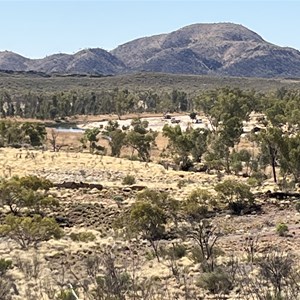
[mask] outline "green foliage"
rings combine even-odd
[[[212,194],[206,190],[202,189],[196,189],[191,192],[188,196],[185,203],[183,205],[183,210],[187,217],[188,218],[194,221],[199,221],[204,218],[207,214],[209,209],[209,207],[215,207],[216,203],[214,199]]]
[[[246,120],[251,112],[254,108],[256,104],[256,97],[253,91],[243,91],[238,88],[234,88],[227,87],[208,91],[199,96],[195,100],[195,106],[203,111],[209,118],[214,130],[216,130],[221,123],[225,124],[225,123],[233,118],[236,118],[242,120]]]
[[[35,215],[32,217],[19,217],[11,215],[6,216],[4,224],[0,226],[0,235],[9,237],[15,241],[23,249],[27,249],[31,245],[37,246],[38,243],[42,241],[46,241],[52,238],[58,239],[62,237],[63,231],[59,227],[55,220],[51,218],[43,218],[39,215]]]
[[[165,231],[165,225],[167,220],[166,215],[162,209],[158,206],[149,202],[143,201],[138,201],[132,205],[130,212],[130,227],[132,231],[141,232],[144,238],[150,240],[154,240],[158,239],[162,237]]]
[[[29,175],[27,176],[21,177],[18,179],[22,187],[36,191],[40,189],[43,190],[49,190],[53,185],[53,183],[49,180],[42,177],[38,177],[33,175]]]
[[[209,169],[214,169],[220,172],[222,170],[226,169],[228,173],[230,172],[229,165],[229,158],[230,154],[229,147],[225,146],[222,139],[217,134],[210,139],[210,143],[207,151],[204,156],[205,163],[207,164]]]
[[[72,241],[83,242],[88,242],[93,241],[96,239],[95,235],[91,232],[81,232],[79,233],[72,233],[71,232],[70,237]]]
[[[59,201],[46,193],[53,184],[48,179],[40,178],[35,176],[31,176],[19,177],[16,176],[9,179],[0,181],[0,200],[2,205],[7,205],[12,213],[16,215],[23,209],[26,208],[31,211],[35,213],[39,213],[46,208],[54,207],[59,205]]]
[[[147,189],[149,188],[145,189],[141,192],[137,194],[137,200],[140,201],[145,201],[155,205],[163,210],[167,219],[172,220],[175,224],[177,226],[178,217],[178,213],[180,209],[180,202],[171,197],[170,196],[167,192],[163,192],[153,189]]]
[[[232,170],[234,171],[236,175],[243,170],[243,163],[245,164],[246,168],[246,174],[248,174],[251,159],[251,155],[249,151],[245,149],[242,149],[238,152],[234,150],[232,152],[230,155],[230,162]]]
[[[209,135],[209,131],[207,129],[199,128],[193,129],[192,127],[188,127],[185,132],[181,130],[180,124],[174,127],[167,124],[163,128],[163,135],[169,139],[169,143],[168,147],[173,157],[175,162],[179,165],[182,170],[187,170],[192,165],[189,157],[193,157],[194,162],[200,162],[203,154],[206,150],[207,146],[207,139]]]
[[[278,235],[283,237],[286,236],[289,231],[288,226],[284,223],[278,223],[276,226],[276,231]]]
[[[118,121],[114,121],[110,120],[105,128],[105,130],[103,134],[108,140],[109,144],[111,148],[111,155],[117,157],[121,156],[120,155],[122,147],[126,144],[125,143],[126,133],[122,130],[119,127]]]
[[[2,258],[0,260],[0,278],[10,269],[12,268],[12,262],[11,260],[7,260]]]
[[[130,112],[157,112],[188,111],[192,109],[190,102],[194,102],[193,108],[197,109],[198,103],[197,98],[204,98],[221,94],[224,84],[224,78],[201,76],[142,73],[127,75],[119,78],[113,77],[83,77],[61,76],[41,77],[37,75],[28,74],[7,74],[1,73],[0,104],[0,116],[4,118],[8,116],[18,116],[27,118],[56,119],[78,115],[123,114]],[[289,121],[298,122],[300,118],[297,118],[297,102],[299,95],[297,82],[293,82],[289,80],[278,80],[237,78],[227,78],[226,82],[232,86],[238,86],[244,90],[240,95],[233,89],[227,89],[242,98],[249,94],[248,104],[255,106],[260,111],[269,107],[277,100],[283,100],[284,114]],[[274,92],[279,85],[288,88],[283,92]],[[260,92],[259,97],[251,91],[251,89]],[[206,83],[199,86],[199,80]],[[227,91],[222,94],[230,95]],[[267,102],[269,98],[274,100]]]
[[[65,290],[61,290],[57,296],[56,294],[55,300],[76,300],[77,298],[75,297],[70,289],[63,289]]]
[[[287,136],[287,135],[283,137],[279,144],[279,158],[280,170],[282,174],[287,175],[291,174],[294,178],[294,182],[299,182],[300,178],[300,136],[298,133],[295,135]]]
[[[195,120],[197,117],[197,113],[196,112],[192,112],[188,115],[190,116],[191,120]]]
[[[137,200],[130,208],[129,212],[124,212],[120,218],[115,222],[115,226],[121,228],[126,228],[127,232],[131,237],[133,233],[134,234],[141,235],[141,237],[148,240],[150,244],[153,249],[158,261],[159,261],[159,256],[158,241],[165,236],[165,226],[167,223],[168,216],[164,211],[164,209],[155,203],[145,200]]]
[[[136,150],[140,159],[141,160],[147,162],[150,160],[150,153],[151,147],[155,145],[155,140],[158,134],[159,133],[147,129],[148,127],[148,122],[146,121],[142,121],[141,119],[137,118],[138,119],[133,119],[131,125],[133,128],[127,133],[126,140],[126,144],[134,150],[132,151]]]
[[[268,127],[267,129],[262,131],[257,135],[255,137],[256,142],[257,142],[260,147],[260,154],[261,152],[260,158],[261,164],[265,165],[269,165],[272,167],[274,182],[277,182],[276,167],[278,158],[280,154],[280,148],[284,145],[283,132],[281,128],[279,127]]]
[[[44,143],[46,135],[45,125],[38,123],[28,123],[30,122],[22,123],[21,122],[2,120],[4,121],[0,121],[0,144],[3,146],[16,146],[21,147],[22,144],[28,144],[35,147],[40,146]]]
[[[187,252],[187,248],[183,245],[178,243],[172,243],[172,246],[170,247],[161,248],[160,251],[161,255],[172,260],[176,260],[180,259],[185,256]]]
[[[256,103],[256,97],[254,92],[246,92],[236,88],[229,88],[225,88],[209,91],[199,96],[195,100],[195,106],[203,111],[209,120],[213,133],[213,137],[210,141],[209,151],[205,154],[205,159],[209,166],[218,170],[224,167],[227,173],[230,173],[230,149],[239,142],[243,129],[243,121],[248,120],[250,114],[255,107]],[[239,166],[235,163],[235,167]]]
[[[259,171],[255,171],[257,172],[253,172],[249,178],[247,182],[250,186],[261,186],[263,182],[263,181],[267,179],[266,175],[263,172]]]
[[[213,272],[203,273],[198,280],[197,283],[198,286],[207,290],[211,293],[214,294],[220,294],[220,293],[224,294],[228,294],[233,287],[230,279],[226,272],[219,270],[217,270]]]
[[[124,185],[131,185],[135,183],[136,182],[135,177],[135,176],[128,174],[123,178],[122,183]]]
[[[98,128],[95,128],[91,129],[87,129],[85,130],[83,138],[82,137],[81,141],[84,145],[86,141],[89,142],[89,149],[90,153],[94,153],[93,152],[97,147],[96,143],[97,143],[99,139],[98,140],[97,136],[100,132],[100,129]]]
[[[179,259],[185,256],[187,252],[187,250],[185,246],[181,244],[176,243],[175,245],[174,243],[169,251],[169,255],[170,255],[176,259]]]
[[[45,125],[37,123],[36,124],[27,122],[21,125],[21,129],[22,131],[25,135],[25,137],[27,136],[29,137],[30,145],[35,146],[41,146],[43,143],[45,139],[47,133],[46,132]]]
[[[241,182],[234,180],[228,179],[220,183],[215,186],[215,191],[216,189],[219,199],[226,203],[229,209],[232,209],[235,214],[239,214],[246,208],[254,202],[254,197],[248,185]]]

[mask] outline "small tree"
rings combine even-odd
[[[59,135],[59,131],[54,129],[51,129],[50,134],[50,136],[49,141],[52,147],[53,152],[59,151],[59,148],[57,144],[57,139]]]
[[[228,179],[221,183],[217,184],[215,188],[218,193],[219,199],[226,203],[229,209],[231,209],[234,213],[239,214],[243,211],[242,210],[253,204],[254,200],[254,197],[248,185],[234,180]]]
[[[45,126],[46,125],[37,123],[37,124],[27,122],[23,124],[22,124],[21,128],[25,135],[29,137],[30,143],[33,146],[40,146],[42,145],[44,141],[46,136],[46,131]]]
[[[183,208],[184,212],[189,220],[193,222],[199,222],[204,218],[205,218],[208,211],[209,206],[215,206],[215,201],[213,200],[213,196],[209,191],[202,189],[196,189],[189,194],[186,200],[183,204]]]
[[[8,270],[12,268],[12,262],[11,260],[7,260],[2,258],[0,260],[0,277],[4,276]]]
[[[180,202],[177,200],[171,197],[169,193],[147,188],[148,189],[145,189],[141,192],[137,194],[137,200],[140,201],[146,201],[157,206],[163,210],[165,214],[166,218],[174,222],[176,227],[177,227],[178,223],[178,213],[180,209]]]
[[[268,299],[282,299],[282,298],[287,299],[294,299],[290,293],[294,296],[298,294],[298,296],[300,291],[299,276],[299,271],[297,275],[297,272],[294,267],[295,261],[291,255],[287,255],[283,253],[278,253],[270,252],[259,260],[258,262],[261,279],[265,281],[265,286],[271,285],[273,289],[271,293],[268,291],[270,298]],[[285,294],[288,297],[285,298]]]
[[[216,253],[215,249],[216,243],[220,235],[216,227],[214,227],[205,219],[200,222],[193,224],[192,228],[189,230],[188,234],[196,244],[200,251],[201,259],[202,263],[202,267],[205,272],[213,272],[215,268],[215,263]]]
[[[7,180],[3,180],[0,184],[0,197],[2,205],[5,205],[9,206],[11,212],[15,215],[19,213],[21,209],[26,208],[32,210],[36,213],[40,213],[42,208],[57,206],[59,205],[58,201],[54,198],[46,193],[53,186],[52,182],[46,179],[35,176],[31,176],[19,177],[15,176]]]
[[[19,217],[11,215],[8,215],[5,219],[4,225],[0,225],[0,235],[9,237],[10,238],[20,245],[21,249],[27,249],[31,245],[37,246],[39,242],[48,240],[52,238],[62,238],[63,232],[53,218],[43,218],[38,215],[34,215],[34,217]]]
[[[189,115],[190,119],[193,121],[197,119],[197,113],[195,112],[191,112]]]
[[[187,127],[186,131],[182,131],[180,126],[178,124],[174,127],[166,124],[163,128],[163,135],[169,139],[168,149],[169,149],[176,163],[179,164],[182,170],[188,170],[192,164],[191,160],[191,156],[195,162],[200,162],[203,154],[206,150],[207,144],[207,139],[209,134],[208,130],[200,128],[194,129],[191,127]]]
[[[142,234],[143,238],[147,239],[150,243],[154,251],[156,257],[158,261],[160,261],[159,257],[157,240],[161,239],[165,231],[165,225],[167,221],[166,215],[162,209],[155,204],[151,204],[150,202],[142,201],[138,201],[134,204],[133,204],[130,210],[130,221],[129,226],[132,232],[139,232]]]
[[[89,149],[90,153],[92,153],[96,147],[96,143],[97,143],[99,139],[98,140],[97,136],[100,132],[100,129],[98,128],[92,128],[94,129],[89,129],[85,130],[83,138],[81,140],[82,144],[83,143],[86,141],[90,142],[89,143]]]
[[[117,121],[114,121],[110,120],[105,128],[105,130],[103,134],[108,140],[109,144],[111,148],[111,155],[117,157],[119,157],[121,152],[122,147],[125,145],[125,140],[126,134],[123,130],[119,128],[119,125]]]
[[[255,138],[256,142],[259,144],[260,148],[261,155],[261,159],[263,163],[271,166],[272,168],[273,178],[275,183],[277,183],[277,175],[276,171],[277,161],[280,155],[280,149],[284,144],[285,146],[285,141],[284,141],[282,129],[277,127],[268,127],[267,129],[260,132]]]
[[[92,295],[94,295],[95,299],[114,299],[125,300],[127,295],[132,288],[132,279],[130,275],[121,268],[117,267],[116,260],[115,256],[111,253],[105,252],[101,254],[102,258],[98,259],[102,262],[104,269],[103,275],[95,277],[96,283],[96,287],[92,290]]]
[[[150,153],[151,147],[155,145],[155,140],[158,134],[159,133],[147,129],[148,127],[148,123],[147,121],[143,121],[140,119],[133,119],[131,125],[134,128],[128,132],[126,138],[126,144],[131,147],[132,147],[133,151],[136,150],[140,159],[143,161],[148,162],[150,159]]]

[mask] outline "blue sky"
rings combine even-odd
[[[190,1],[156,0],[140,1],[114,0],[107,1],[101,0],[87,0],[83,1],[75,0],[30,1],[0,0],[0,51],[9,50],[31,58],[41,58],[54,53],[74,53],[84,48],[99,47],[106,50],[110,50],[125,42],[141,37],[170,32],[190,24],[203,23],[231,22],[241,24],[258,33],[266,40],[277,45],[293,47],[300,50],[300,0],[289,1],[264,0],[266,1],[234,0],[230,1],[220,0],[203,1],[199,0]]]

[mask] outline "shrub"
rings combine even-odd
[[[213,198],[212,194],[206,190],[202,189],[196,189],[191,192],[188,196],[186,201],[183,205],[183,210],[188,218],[193,220],[195,221],[200,220],[206,216],[208,212],[210,206],[212,207],[216,205],[216,203]]]
[[[73,241],[85,242],[94,241],[96,239],[95,235],[91,232],[81,232],[79,233],[72,233],[71,232],[70,237],[72,240]]]
[[[0,277],[1,277],[6,273],[8,269],[12,268],[12,261],[10,260],[0,259]]]
[[[194,246],[191,251],[191,260],[192,260],[196,263],[202,263],[205,261],[205,257],[203,256],[203,252],[199,246]],[[215,257],[218,257],[224,255],[224,251],[219,247],[214,247],[212,251],[212,255]]]
[[[157,245],[156,241],[160,239],[164,236],[165,232],[165,226],[167,222],[167,217],[163,209],[157,205],[144,201],[136,201],[132,206],[130,210],[129,222],[128,226],[132,233],[141,233],[143,238],[147,239],[150,243],[154,251],[158,261],[159,261],[158,245]]]
[[[27,208],[35,213],[40,213],[41,208],[45,208],[49,207],[58,206],[59,204],[58,200],[54,199],[53,197],[49,196],[47,192],[52,185],[52,182],[46,179],[34,176],[30,176],[20,177],[15,176],[7,180],[3,180],[0,184],[0,197],[2,205],[7,205],[10,209],[13,214],[18,214],[22,209]]]
[[[267,179],[267,177],[263,172],[259,171],[254,171],[256,172],[252,172],[251,176],[248,179],[248,184],[251,186],[261,186],[263,182],[263,181]]]
[[[121,195],[115,195],[113,198],[113,200],[117,202],[118,203],[120,203],[124,201],[124,197]]]
[[[176,260],[181,258],[185,256],[187,251],[186,252],[186,247],[184,245],[176,243],[177,244],[173,244],[172,247],[169,248],[162,251],[164,255],[171,258],[172,259]]]
[[[186,254],[186,247],[184,245],[178,244],[174,244],[172,248],[172,253],[175,258],[179,259],[185,256]]]
[[[8,215],[5,219],[4,225],[0,225],[0,236],[6,236],[12,239],[20,245],[22,249],[27,249],[29,245],[33,244],[35,246],[42,241],[46,241],[52,238],[59,238],[63,236],[63,232],[53,218],[43,218],[39,215],[35,215],[32,217],[19,217],[11,215]]]
[[[75,297],[72,292],[71,289],[64,289],[66,290],[61,290],[58,295],[57,294],[55,300],[74,300],[79,299]]]
[[[214,294],[219,294],[221,293],[228,294],[233,287],[232,288],[232,283],[229,277],[226,273],[221,270],[215,270],[217,271],[205,273],[201,275],[197,283],[197,287],[198,286],[205,289]]]
[[[247,184],[251,186],[251,187],[255,187],[260,185],[259,181],[255,178],[253,177],[249,177],[247,181]]]
[[[233,214],[241,214],[243,210],[249,208],[254,202],[254,196],[250,190],[250,186],[241,182],[234,180],[228,179],[216,185],[215,189],[218,193],[219,198],[227,204],[228,209],[232,210]]]
[[[135,183],[136,181],[134,176],[132,175],[128,175],[130,174],[126,175],[123,179],[122,184],[127,185],[131,185]]]
[[[276,232],[277,232],[279,236],[286,236],[289,230],[288,227],[285,223],[280,223],[276,225]]]
[[[180,179],[177,184],[177,187],[180,189],[185,186],[186,186],[187,182],[186,180]]]

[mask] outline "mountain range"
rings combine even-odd
[[[230,23],[216,23],[214,24],[193,24],[169,33],[140,38],[121,45],[109,52],[99,48],[88,49],[82,50],[74,54],[54,54],[41,59],[30,59],[9,51],[0,52],[0,70],[42,72],[48,74],[77,74],[110,75],[144,72],[158,72],[180,74],[250,77],[263,77],[267,78],[278,77],[300,78],[300,51],[289,47],[282,47],[269,43],[256,33],[241,25]]]

